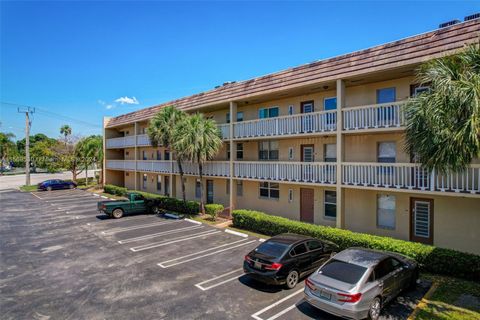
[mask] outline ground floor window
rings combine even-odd
[[[279,185],[278,183],[268,182],[261,182],[260,185],[260,197],[275,199],[279,199]]]
[[[395,196],[389,195],[377,195],[377,226],[380,228],[395,229],[395,220],[396,204],[396,200]]]
[[[230,180],[226,180],[226,194],[229,195],[230,193]]]
[[[157,175],[157,190],[160,191],[161,191],[161,182],[162,178],[161,175]]]
[[[237,196],[243,196],[243,181],[241,180],[237,180],[236,183],[237,188],[236,193]]]
[[[195,192],[195,196],[196,198],[200,198],[201,196],[201,182],[198,180],[196,180]]]
[[[147,188],[147,174],[143,174],[142,184],[142,188],[145,189]]]
[[[324,197],[324,213],[325,217],[329,218],[333,218],[335,219],[337,215],[336,192],[336,191],[325,190]]]

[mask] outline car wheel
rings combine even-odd
[[[70,184],[69,187],[69,189],[74,189],[74,185],[72,184]]]
[[[49,186],[45,189],[48,191],[52,191],[52,187],[50,186]]]
[[[116,219],[122,218],[122,217],[124,213],[122,209],[120,208],[116,208],[118,209],[114,209],[112,213],[112,217]]]
[[[293,270],[288,273],[286,280],[286,286],[288,289],[292,289],[293,288],[297,285],[299,278],[299,274],[297,271]]]
[[[379,319],[380,314],[381,310],[381,301],[379,297],[377,297],[372,301],[368,314],[368,319],[372,320],[376,320]]]

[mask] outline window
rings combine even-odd
[[[337,214],[336,195],[336,191],[333,191],[325,190],[324,197],[324,216],[327,218],[331,218],[335,219]]]
[[[416,96],[420,94],[425,92],[429,92],[430,91],[430,87],[426,86],[419,86],[414,89],[414,96]]]
[[[230,113],[227,113],[226,116],[226,123],[229,124],[230,122]]]
[[[167,150],[165,150],[164,153],[164,160],[170,160],[170,152]]]
[[[260,197],[274,199],[279,199],[279,185],[278,183],[268,182],[261,182],[260,185]]]
[[[289,189],[288,194],[288,200],[289,202],[293,202],[293,189]]]
[[[331,97],[329,98],[325,98],[324,101],[324,110],[326,111],[331,110],[335,110],[337,107],[337,98],[335,97]]]
[[[243,159],[243,143],[237,143],[237,147],[236,154],[237,160],[239,159]]]
[[[310,241],[307,241],[307,246],[310,251],[320,249],[323,247],[321,242],[319,241],[314,240]]]
[[[395,196],[389,195],[377,195],[377,227],[382,228],[391,229],[395,229],[395,224],[396,204],[396,200]]]
[[[143,174],[142,187],[144,189],[148,188],[147,187],[147,174]]]
[[[288,108],[288,115],[293,115],[294,113],[294,107],[293,105],[289,105]]]
[[[230,143],[226,143],[226,152],[227,160],[230,160],[230,155],[231,157],[230,152]]]
[[[386,276],[391,272],[395,270],[395,267],[392,261],[390,261],[394,259],[390,258],[387,258],[379,263],[375,268],[374,270],[376,279],[381,279]]]
[[[147,155],[146,151],[142,151],[142,158],[143,160],[147,160]]]
[[[336,162],[336,144],[325,144],[324,147],[324,161],[327,162]]]
[[[244,119],[244,113],[242,112],[237,112],[237,117],[236,121],[238,122],[242,122]]]
[[[226,194],[229,195],[230,193],[230,181],[228,178],[226,181]]]
[[[260,141],[259,144],[259,160],[278,160],[279,155],[278,146],[278,141]]]
[[[161,191],[161,187],[162,183],[161,181],[162,179],[161,175],[157,175],[157,182],[156,186],[157,184],[156,188],[157,186],[157,191]]]
[[[378,104],[385,103],[395,102],[396,100],[396,91],[395,87],[391,87],[393,88],[386,88],[378,89],[376,93],[377,101]]]
[[[259,110],[259,114],[258,118],[261,119],[267,118],[278,117],[279,115],[279,108],[277,107],[271,107],[269,108],[260,108]]]
[[[196,180],[195,191],[195,196],[196,198],[200,198],[201,196],[201,182],[198,180]]]
[[[331,259],[323,266],[321,268],[322,275],[336,280],[350,284],[356,284],[362,277],[368,269],[364,267],[354,264],[342,261]]]
[[[297,245],[295,248],[290,251],[290,255],[293,256],[295,256],[306,253],[307,252],[307,248],[306,247],[304,243]]]
[[[290,160],[294,160],[294,151],[293,147],[289,147],[288,150],[288,159]]]
[[[243,196],[243,181],[241,180],[237,180],[236,183],[237,188],[236,193],[237,196]]]
[[[161,152],[162,151],[158,150],[156,152],[156,158],[157,160],[161,160]]]
[[[314,112],[314,101],[303,101],[305,102],[301,102],[301,113],[309,113]]]
[[[164,194],[167,196],[171,195],[170,194],[170,183],[169,176],[165,176],[164,179],[164,186],[165,184],[164,190]]]
[[[396,143],[394,142],[380,142],[378,145],[378,162],[383,163],[395,163],[396,161]]]

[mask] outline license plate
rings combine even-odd
[[[254,264],[254,268],[259,269],[263,268],[262,267],[262,264],[258,262],[255,261]]]
[[[327,300],[331,300],[331,294],[328,293],[324,291],[321,291],[320,293],[320,297]]]

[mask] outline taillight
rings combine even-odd
[[[354,303],[358,302],[361,298],[362,294],[361,293],[351,294],[346,294],[338,293],[336,294],[340,297],[338,300],[339,302]]]
[[[252,259],[247,255],[246,254],[245,258],[244,258],[247,263],[251,263],[252,261]]]
[[[276,271],[280,269],[283,265],[280,263],[273,263],[270,265],[265,265],[265,270],[272,270]]]
[[[315,290],[315,287],[313,283],[307,278],[306,280],[305,278],[305,284],[309,289],[314,290]]]

